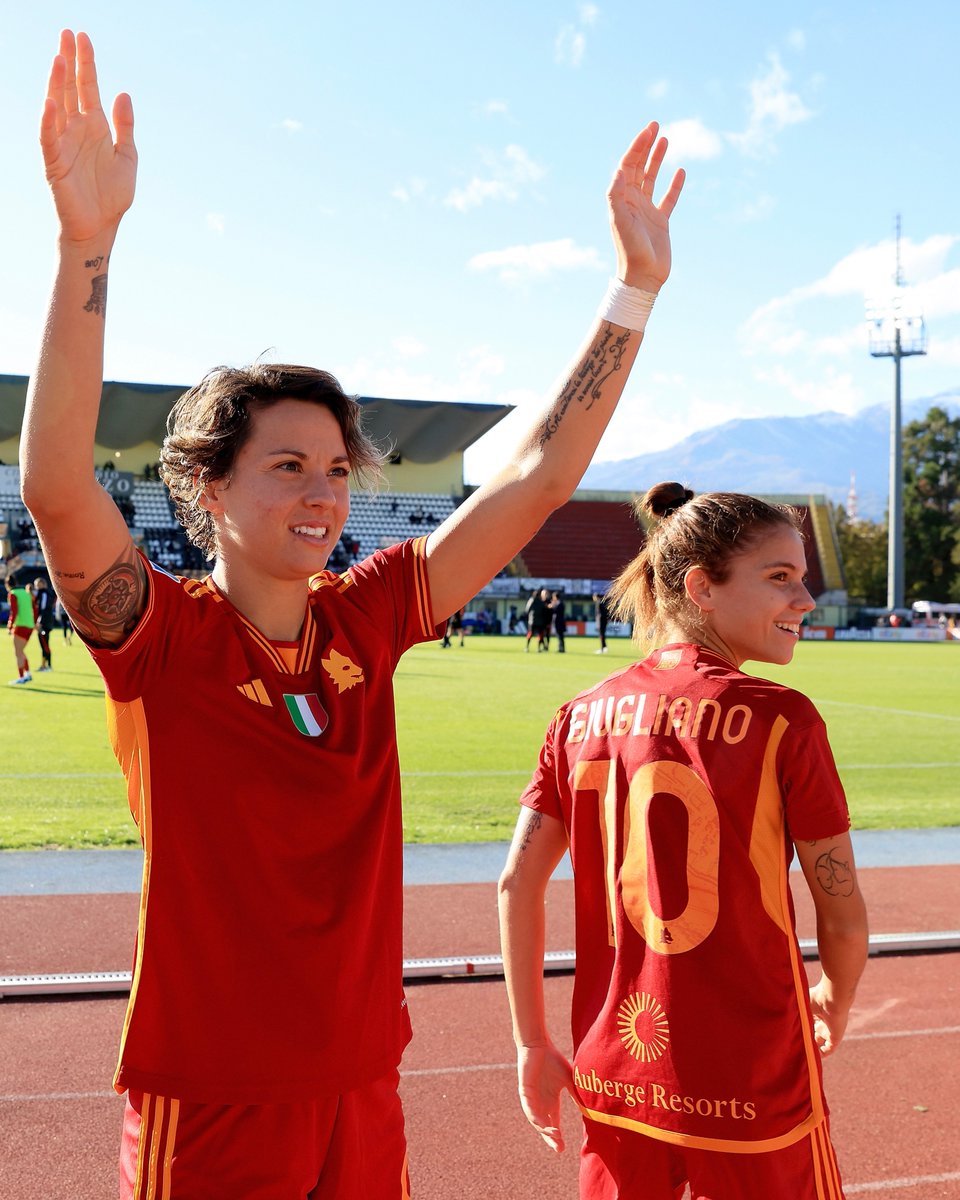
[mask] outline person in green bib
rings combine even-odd
[[[36,619],[36,606],[34,598],[28,586],[16,586],[13,580],[7,580],[7,590],[10,613],[8,620],[8,629],[13,636],[18,674],[17,678],[9,682],[13,685],[22,685],[30,682],[32,678],[26,654],[26,646],[35,627]]]

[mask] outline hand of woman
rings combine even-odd
[[[112,115],[116,144],[100,102],[93,48],[88,35],[65,30],[61,33],[59,54],[53,59],[41,124],[40,139],[48,180],[61,226],[61,237],[71,242],[90,242],[106,231],[113,233],[133,200],[136,180],[137,154],[133,138],[133,111],[130,96],[122,92],[114,102]]]

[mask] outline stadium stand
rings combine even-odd
[[[543,578],[577,578],[599,580],[612,580],[636,554],[643,543],[643,536],[628,501],[591,499],[577,497],[554,512],[520,554],[518,564],[521,575]]]

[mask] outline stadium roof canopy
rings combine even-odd
[[[389,447],[394,454],[413,463],[430,464],[465,450],[511,411],[510,405],[358,397],[365,414],[365,428],[378,444]],[[109,450],[124,450],[145,442],[160,444],[165,436],[167,413],[187,387],[182,386],[105,381],[96,433],[97,444]],[[0,374],[0,441],[19,436],[23,419],[28,377]]]

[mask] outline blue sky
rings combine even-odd
[[[896,213],[903,214],[903,272],[928,325],[929,353],[904,364],[904,398],[927,397],[960,386],[960,228],[954,84],[960,5],[933,0],[912,16],[902,4],[773,5],[754,0],[736,2],[462,3],[174,3],[150,7],[52,0],[42,5],[11,5],[0,27],[0,144],[4,287],[0,296],[0,373],[30,373],[53,264],[54,223],[36,140],[46,76],[61,25],[86,30],[94,39],[105,103],[120,89],[133,95],[140,162],[137,199],[121,230],[112,265],[106,377],[190,385],[211,365],[268,357],[324,366],[350,390],[368,395],[512,403],[517,412],[467,454],[467,478],[479,482],[493,470],[526,414],[554,388],[580,343],[614,266],[604,194],[613,167],[634,133],[653,117],[661,122],[689,179],[673,220],[674,271],[652,316],[645,347],[597,458],[614,460],[669,446],[692,431],[735,417],[856,410],[892,395],[892,366],[868,355],[864,303],[891,293]]]

